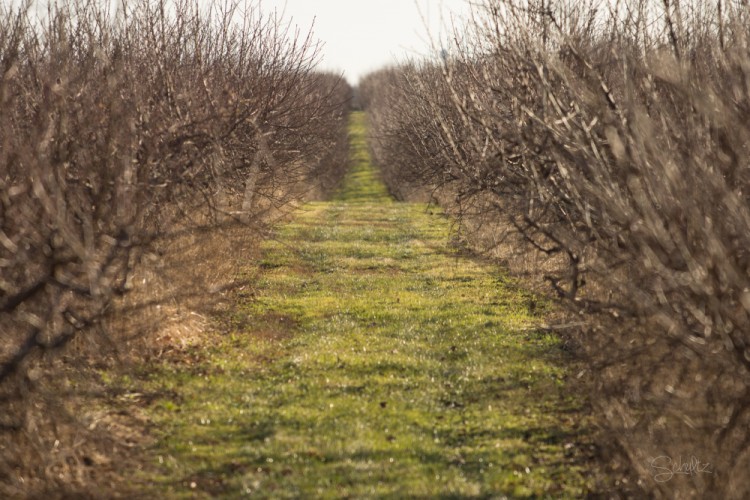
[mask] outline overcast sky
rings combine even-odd
[[[434,37],[439,38],[442,32],[444,40],[446,30],[440,26],[450,25],[452,12],[459,19],[467,15],[469,8],[466,0],[262,0],[260,4],[263,11],[285,10],[285,19],[290,19],[306,31],[314,22],[313,31],[316,37],[323,42],[321,68],[342,72],[350,83],[356,84],[361,76],[390,63],[403,60],[411,56],[419,57],[431,53],[427,24]]]

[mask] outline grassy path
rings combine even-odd
[[[192,368],[165,366],[148,382],[174,397],[160,400],[151,411],[162,436],[153,453],[158,473],[155,486],[163,496],[358,497],[573,497],[582,495],[588,487],[580,449],[580,402],[562,390],[568,359],[555,338],[527,328],[536,321],[529,311],[530,297],[508,282],[501,270],[456,254],[449,249],[449,220],[429,213],[425,205],[392,202],[370,166],[364,143],[363,116],[354,114],[352,125],[354,166],[339,195],[331,202],[306,204],[292,223],[279,228],[277,240],[264,244],[257,295],[239,300],[228,331]]]

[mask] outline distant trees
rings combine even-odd
[[[134,288],[133,276],[146,254],[152,255],[160,244],[186,232],[262,220],[263,214],[299,198],[330,189],[342,174],[346,160],[346,117],[351,88],[338,76],[316,72],[317,48],[314,40],[274,16],[262,14],[257,7],[232,2],[207,4],[178,0],[124,2],[111,10],[94,2],[72,0],[51,5],[40,19],[30,5],[18,7],[0,6],[0,326],[0,409],[0,483],[11,484],[24,445],[13,439],[26,432],[34,442],[33,430],[24,416],[31,410],[25,402],[28,367],[53,364],[44,357],[82,336],[103,336],[116,345],[124,332],[111,331],[103,326],[116,312],[115,302]],[[0,495],[21,491],[0,486]]]
[[[361,92],[371,120],[372,149],[392,191],[403,198],[416,191],[432,193],[471,227],[483,227],[483,239],[498,244],[514,237],[520,255],[537,261],[550,290],[587,324],[579,338],[589,357],[594,401],[617,442],[618,455],[630,468],[642,488],[671,497],[678,492],[742,498],[750,492],[750,484],[741,472],[750,466],[750,210],[749,206],[750,82],[750,11],[740,2],[665,2],[658,7],[646,1],[621,3],[489,0],[477,7],[468,32],[455,34],[456,45],[445,60],[412,63],[371,74],[361,82]],[[668,483],[654,482],[651,457],[694,457],[712,464],[712,474],[698,474]]]

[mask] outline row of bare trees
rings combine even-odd
[[[332,188],[346,168],[346,118],[350,89],[339,76],[315,72],[319,47],[309,35],[271,13],[260,13],[260,6],[238,2],[208,3],[190,0],[124,1],[111,7],[96,1],[72,0],[50,4],[0,5],[0,372],[0,496],[25,494],[34,478],[51,489],[75,478],[65,461],[54,466],[49,456],[62,440],[57,424],[41,433],[40,414],[55,424],[49,405],[31,409],[29,392],[40,371],[52,372],[61,349],[84,338],[99,337],[114,345],[132,333],[124,321],[119,332],[109,327],[119,299],[134,290],[134,279],[146,257],[163,255],[163,243],[186,232],[227,227],[237,223],[258,227],[266,214],[303,197],[316,196]]]
[[[465,31],[456,30],[452,46],[443,51],[442,59],[410,63],[371,74],[361,82],[360,91],[371,120],[371,147],[393,193],[405,197],[418,190],[431,192],[473,228],[485,228],[477,236],[496,244],[514,238],[522,260],[535,260],[551,290],[584,325],[578,338],[590,361],[591,400],[608,432],[602,437],[618,483],[604,486],[638,495],[744,498],[750,493],[750,303],[750,11],[745,2],[627,1],[484,0],[476,7]],[[661,474],[681,464],[699,464],[682,474]]]

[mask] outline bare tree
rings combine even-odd
[[[0,323],[0,496],[35,495],[48,488],[79,482],[75,466],[46,452],[59,440],[64,424],[59,408],[70,394],[59,387],[72,367],[103,361],[105,351],[120,348],[139,334],[128,320],[137,309],[123,309],[123,299],[137,287],[134,277],[155,254],[164,262],[179,261],[180,255],[165,253],[169,243],[191,233],[191,246],[200,245],[199,234],[220,230],[225,238],[239,220],[256,229],[266,216],[296,200],[332,189],[346,164],[346,117],[350,88],[340,77],[314,72],[319,49],[311,36],[276,16],[261,13],[258,6],[230,2],[206,4],[189,0],[123,2],[112,10],[84,0],[50,4],[41,16],[31,4],[16,7],[0,6]],[[206,295],[204,289],[188,282],[183,293]],[[69,453],[79,463],[80,449]],[[159,303],[158,296],[144,302]]]
[[[484,1],[473,17],[473,34],[454,47],[451,59],[407,65],[371,75],[361,87],[372,118],[374,155],[385,168],[392,191],[416,184],[437,193],[440,200],[471,224],[504,233],[480,235],[493,242],[514,234],[525,258],[544,258],[543,272],[552,292],[587,324],[578,337],[590,361],[593,402],[617,443],[613,461],[630,468],[637,487],[662,496],[712,494],[733,499],[747,496],[750,485],[740,471],[750,463],[750,383],[748,358],[750,307],[747,241],[749,232],[747,149],[749,143],[747,75],[748,10],[743,4],[666,2],[658,8],[648,2],[590,3],[542,2],[542,9],[530,2]],[[711,474],[695,474],[680,482],[662,483],[654,479],[653,457],[694,457],[710,465]]]

